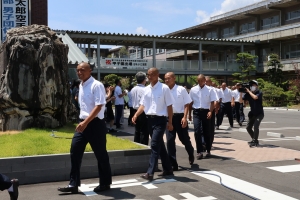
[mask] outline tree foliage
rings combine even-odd
[[[249,82],[251,79],[251,72],[256,71],[255,60],[256,57],[257,59],[257,56],[242,52],[237,54],[237,58],[236,60],[239,64],[239,66],[240,72],[233,73],[232,75],[237,78],[232,82],[238,83],[236,82]]]
[[[129,54],[129,53],[126,47],[125,46],[121,47],[121,48],[119,52],[121,58],[128,58]]]
[[[266,72],[268,76],[269,81],[275,85],[278,86],[282,87],[284,83],[283,82],[283,73],[281,68],[284,66],[280,63],[280,61],[279,56],[276,54],[271,54],[267,57],[269,58],[267,64],[267,65],[269,68]]]
[[[108,74],[110,75],[106,75],[104,78],[104,82],[110,85],[115,85],[115,80],[117,79],[121,80],[123,78],[118,76],[119,75],[113,74]]]

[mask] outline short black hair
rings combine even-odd
[[[106,88],[110,86],[108,83],[105,83],[104,86]]]
[[[116,86],[120,81],[119,79],[116,79],[115,82]]]

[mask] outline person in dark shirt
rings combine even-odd
[[[264,117],[264,112],[262,102],[262,98],[263,94],[258,88],[258,82],[254,80],[253,80],[249,82],[250,86],[250,90],[246,88],[246,93],[243,98],[243,93],[240,93],[240,103],[243,103],[243,100],[249,102],[250,106],[250,111],[248,114],[248,120],[246,129],[250,136],[251,136],[252,140],[248,143],[250,147],[259,145],[258,139],[259,135],[259,127],[261,122]],[[254,131],[253,129],[254,126]]]
[[[114,123],[114,117],[115,119],[114,113],[112,107],[112,101],[116,100],[115,99],[114,92],[114,87],[113,87],[108,84],[104,84],[104,86],[106,90],[106,109],[105,114],[106,118],[106,122],[110,124],[109,125],[108,132],[111,133],[117,131],[112,128]]]

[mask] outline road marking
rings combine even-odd
[[[221,177],[222,179],[223,184],[246,194],[252,196],[261,200],[280,199],[291,200],[296,200],[296,199],[280,193],[268,189],[239,179],[216,171],[196,171],[191,173],[202,177],[217,183],[220,184],[220,179],[217,177],[206,173],[212,173],[217,175]]]
[[[267,136],[268,136],[276,137],[281,138],[285,136],[281,133],[269,132],[267,132]]]
[[[170,195],[163,195],[158,197],[162,198],[160,199],[169,200],[178,200]]]
[[[267,167],[267,168],[280,172],[284,173],[289,172],[296,172],[300,171],[300,164],[296,165],[292,165],[282,166],[271,167]]]
[[[182,200],[214,200],[218,199],[212,196],[202,197],[198,197],[189,193],[181,193],[178,195],[184,196],[182,197],[187,198]],[[163,196],[158,196],[161,198],[165,200],[177,200],[177,199],[170,195],[161,195]]]
[[[189,193],[181,193],[180,195],[186,198],[186,200],[216,200],[217,198],[211,196],[205,197],[197,197]]]
[[[138,180],[134,179],[127,179],[129,180],[125,180],[112,182],[111,187],[112,188],[121,188],[135,186],[142,186],[148,189],[154,189],[159,188],[153,184],[159,184],[171,182],[175,182],[178,180],[172,179],[158,179],[151,182],[148,181],[140,182]],[[93,196],[98,195],[97,193],[93,192],[93,190],[97,185],[98,187],[99,183],[95,183],[93,184],[81,184],[81,187],[79,187],[79,190],[83,192],[86,196]]]
[[[259,139],[259,141],[287,141],[296,140],[296,137],[285,137],[283,138],[269,138]]]
[[[300,130],[300,127],[282,127],[280,128],[259,128],[260,132],[262,130],[268,130],[272,131],[279,130]],[[239,128],[239,132],[246,132],[248,131],[244,128]]]
[[[272,124],[277,122],[260,122],[263,124],[270,124],[271,123]]]

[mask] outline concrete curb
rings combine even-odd
[[[70,153],[60,154],[34,156],[15,157],[7,158],[0,158],[0,171],[12,178],[18,178],[21,184],[28,184],[59,181],[68,181],[71,166]],[[149,161],[151,150],[148,146],[141,145],[147,147],[146,149],[128,150],[108,151],[112,171],[112,175],[120,175],[142,173],[148,168]],[[90,178],[98,178],[98,169],[96,157],[95,157],[93,152],[86,152],[83,157],[81,169],[81,179]]]

